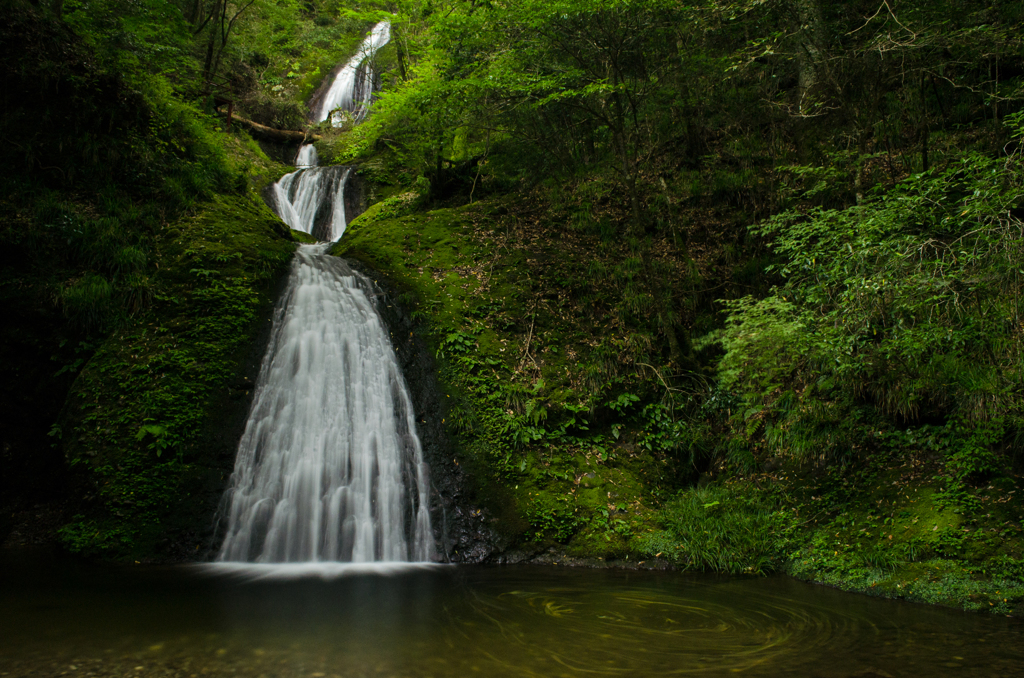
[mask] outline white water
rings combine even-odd
[[[373,283],[324,251],[327,245],[304,245],[296,252],[286,292],[277,307],[272,336],[261,370],[250,415],[239,448],[229,494],[228,531],[218,560],[266,563],[334,561],[361,563],[388,561],[429,561],[435,552],[428,508],[428,471],[415,428],[414,411],[388,335],[371,298]]]
[[[291,228],[313,235],[323,241],[336,241],[342,236],[347,224],[344,203],[344,186],[351,171],[349,167],[336,166],[319,168],[316,149],[311,143],[301,147],[296,160],[297,171],[286,175],[273,185],[275,207],[278,214]]]
[[[301,146],[297,155],[295,163],[296,167],[300,169],[313,168],[318,167],[318,154],[314,145],[310,144],[306,144]]]
[[[283,176],[273,187],[275,208],[279,216],[293,229],[308,233],[323,241],[336,241],[343,235],[346,224],[343,189],[351,169],[346,167],[333,167],[319,168],[317,151],[311,143],[300,147],[295,163],[298,171]],[[368,111],[373,91],[370,69],[373,55],[390,40],[390,22],[384,21],[376,25],[364,40],[359,50],[339,72],[318,106],[315,116],[317,121],[323,121],[333,114],[332,125],[341,126],[344,114],[357,123],[364,119]]]
[[[352,120],[357,123],[362,121],[366,116],[373,92],[372,83],[366,81],[373,77],[370,68],[373,55],[390,41],[390,23],[385,20],[376,25],[364,40],[359,50],[337,74],[330,88],[321,101],[315,113],[315,121],[322,122],[331,117],[333,126],[342,126],[345,117],[344,113],[339,113],[338,109],[349,114]]]
[[[320,562],[269,564],[228,562],[198,564],[191,567],[203,574],[228,577],[241,581],[283,581],[315,578],[331,580],[352,576],[376,575],[380,576],[399,575],[418,571],[429,570],[446,566],[435,563],[423,562],[388,562],[366,563]]]
[[[325,251],[329,244],[300,246],[294,258],[286,290],[275,310],[271,339],[266,352],[225,502],[228,530],[217,560],[225,563],[389,563],[430,561],[436,553],[429,513],[429,473],[416,432],[413,406],[387,331],[375,307],[374,283]],[[308,146],[301,148],[296,163],[307,167],[283,177],[273,189],[278,213],[290,226],[328,241],[340,238],[345,228],[343,189],[349,168],[317,166],[316,150]]]

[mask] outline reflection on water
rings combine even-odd
[[[446,566],[424,562],[388,561],[366,562],[359,563],[326,561],[326,562],[277,563],[219,562],[186,566],[194,572],[252,582],[264,580],[276,580],[280,581],[318,578],[326,580],[361,575],[390,575],[442,568]]]
[[[0,675],[191,676],[396,676],[650,676],[672,674],[708,676],[819,676],[823,678],[887,676],[983,676],[1024,674],[1021,622],[864,597],[806,585],[786,578],[754,579],[531,567],[443,567],[365,571],[325,567],[268,577],[268,572],[159,568],[114,569],[21,560],[0,563]]]

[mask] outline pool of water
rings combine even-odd
[[[818,676],[824,678],[888,676],[1024,676],[1024,624],[1015,619],[974,614],[843,593],[782,577],[746,578],[547,567],[435,567],[379,571],[337,568],[274,570],[90,566],[11,553],[0,559],[0,676],[234,676],[269,677],[630,676]]]

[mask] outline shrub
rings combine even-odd
[[[664,557],[687,569],[738,574],[743,573],[764,575],[777,570],[781,567],[794,523],[793,518],[783,509],[781,500],[753,487],[735,488],[727,486],[714,485],[703,488],[684,490],[661,511],[663,529],[638,539],[641,552],[650,557]]]

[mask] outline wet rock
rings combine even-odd
[[[249,378],[243,376],[235,381],[232,385],[233,389],[242,391],[251,390],[255,387],[255,382]]]
[[[502,539],[490,526],[490,515],[473,501],[466,491],[468,481],[464,470],[455,457],[452,444],[442,423],[445,418],[444,397],[437,380],[437,370],[433,355],[417,332],[416,324],[398,301],[395,288],[379,273],[358,262],[349,261],[350,266],[370,278],[379,290],[378,309],[390,332],[394,348],[405,377],[415,409],[417,429],[431,476],[431,513],[440,559],[445,562],[474,563],[493,561],[502,549]]]
[[[233,469],[238,444],[245,427],[263,357],[271,335],[273,312],[276,301],[284,289],[288,276],[286,267],[275,281],[270,300],[261,311],[254,340],[239,364],[236,374],[222,398],[211,403],[206,425],[193,453],[204,462],[197,467],[201,476],[201,490],[194,498],[192,514],[184,517],[182,524],[173,526],[160,546],[155,558],[164,562],[188,562],[212,560],[220,546],[226,525],[217,522],[216,516]]]

